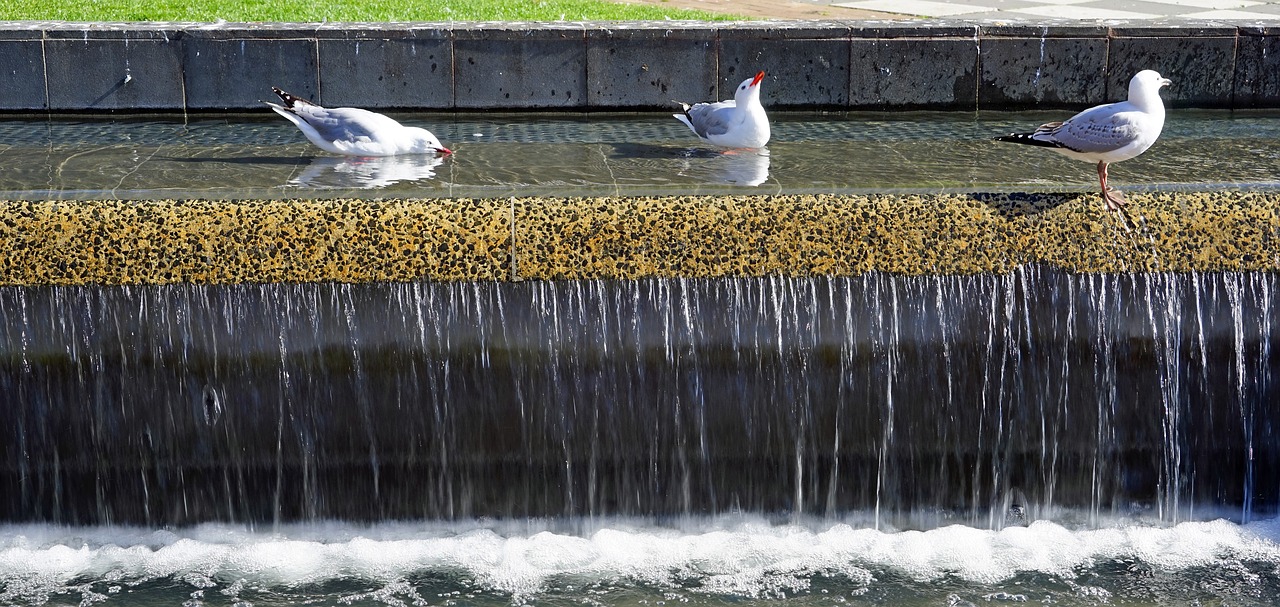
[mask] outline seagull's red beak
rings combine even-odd
[[[436,151],[444,155],[448,155],[453,153],[451,149],[440,147],[442,148],[437,149]]]
[[[754,78],[752,82],[751,86],[758,86],[762,80],[765,75],[765,71],[760,71]]]

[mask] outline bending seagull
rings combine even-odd
[[[1031,133],[1013,134],[997,137],[997,141],[1020,143],[1048,147],[1069,157],[1096,163],[1103,197],[1109,210],[1118,210],[1126,203],[1123,194],[1108,187],[1108,167],[1110,163],[1131,159],[1141,154],[1153,145],[1161,133],[1165,116],[1165,110],[1158,89],[1172,83],[1154,70],[1142,70],[1130,79],[1127,101],[1093,107],[1080,113],[1065,121],[1044,124]]]
[[[693,105],[682,103],[683,113],[672,115],[691,128],[700,139],[716,145],[733,148],[762,148],[770,139],[770,124],[760,101],[760,85],[765,73],[761,71],[753,78],[744,80],[736,90],[734,99],[713,103],[700,103]]]
[[[295,96],[276,87],[271,88],[285,104],[266,103],[275,111],[296,125],[312,143],[326,151],[338,154],[357,156],[388,156],[402,154],[452,153],[444,147],[431,132],[421,128],[404,126],[390,117],[366,110],[354,108],[325,108]]]

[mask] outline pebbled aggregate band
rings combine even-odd
[[[851,275],[875,271],[911,275],[1002,273],[1025,264],[1045,264],[1076,272],[1280,271],[1280,192],[1227,191],[1131,193],[1127,219],[1105,210],[1097,194],[987,194],[728,196],[370,200],[168,201],[0,201],[0,284],[21,285],[433,281],[485,281],[787,275]]]

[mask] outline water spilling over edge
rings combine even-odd
[[[875,525],[928,529],[957,523],[1000,529],[1013,507],[1035,521],[1058,509],[1177,522],[1226,515],[1243,523],[1277,511],[1280,327],[1272,316],[1277,274],[1078,275],[1026,267],[1005,276],[905,277],[871,273],[855,277],[431,284],[0,288],[4,446],[0,475],[13,490],[0,497],[0,514],[9,521],[165,525],[232,520],[257,524],[291,521],[633,516],[661,518],[743,512],[791,517],[871,511]]]

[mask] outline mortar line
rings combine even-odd
[[[1233,38],[1233,46],[1231,60],[1231,80],[1228,107],[1232,109],[1237,109],[1237,92],[1238,70],[1238,64],[1240,48],[1240,39],[1241,37],[1239,28],[1237,27],[1235,36]]]
[[[720,99],[721,87],[720,79],[721,79],[721,63],[722,50],[721,37],[722,29],[719,25],[714,28],[713,49],[713,70],[713,87],[714,95],[710,98],[715,99]]]
[[[45,110],[47,115],[52,113],[52,107],[49,88],[47,49],[48,31],[41,31],[42,70],[45,98]]]
[[[323,97],[321,78],[320,38],[317,31],[317,35],[310,39],[313,44],[313,49],[316,66],[314,75],[317,86],[316,91],[317,103],[324,105],[325,101]]]
[[[457,64],[456,33],[450,26],[448,33],[450,64],[450,107],[455,114],[458,110],[457,93],[457,76],[456,78]]]
[[[184,126],[188,125],[189,121],[189,101],[186,89],[187,54],[187,36],[183,35],[178,40],[178,55],[181,59],[179,66],[179,82],[181,89],[181,96],[182,110]]]
[[[976,51],[975,60],[974,80],[975,86],[974,95],[972,99],[974,103],[972,107],[972,111],[976,112],[980,111],[980,99],[982,84],[982,44],[983,38],[981,34],[980,28],[975,28],[974,31],[975,53]]]
[[[1098,103],[1106,103],[1110,102],[1110,54],[1113,37],[1113,31],[1109,27],[1105,40],[1104,59],[1102,68],[1103,99]]]

